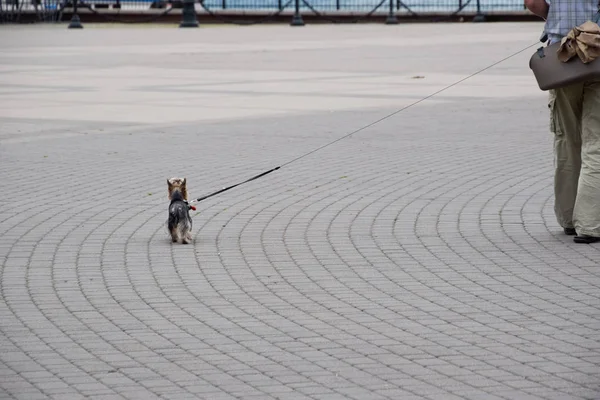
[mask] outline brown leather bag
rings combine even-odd
[[[534,74],[538,84],[541,90],[545,90],[554,89],[589,80],[600,80],[600,59],[596,59],[590,62],[584,63],[579,56],[572,56],[568,61],[564,62],[559,59],[559,49],[561,49],[561,44],[565,42],[565,38],[561,41],[545,47],[540,47],[532,56],[530,60],[529,65]],[[593,22],[597,23],[600,19],[600,9]],[[564,50],[562,53],[564,59]]]

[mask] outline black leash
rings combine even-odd
[[[514,53],[480,70],[445,87],[431,94],[416,101],[393,112],[353,131],[343,136],[317,148],[308,152],[285,163],[255,176],[242,182],[238,183],[191,201],[189,203],[199,202],[239,186],[262,177],[325,148],[364,130],[397,114],[445,91],[481,73],[539,44],[537,41],[536,43]]]
[[[192,203],[199,202],[219,194],[234,188],[241,185],[260,178],[268,174],[281,168],[281,166],[279,166],[259,174],[247,180],[224,188],[218,191],[190,201],[190,203]]]

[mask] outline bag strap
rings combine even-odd
[[[593,19],[593,23],[594,21],[597,25],[600,21],[600,0],[599,0],[598,5],[598,10],[594,18]]]

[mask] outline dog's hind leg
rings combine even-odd
[[[188,244],[192,242],[192,236],[191,232],[193,223],[191,218],[190,218],[188,213],[185,223],[182,224],[181,229],[181,233],[182,243],[184,244]]]
[[[192,238],[191,233],[189,230],[186,230],[183,234],[182,239],[182,243],[184,244],[188,244],[192,242]]]
[[[177,227],[174,227],[170,229],[171,238],[173,243],[179,242],[178,241],[179,238],[178,231]]]

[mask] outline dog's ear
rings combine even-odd
[[[181,188],[184,199],[187,200],[188,198],[187,188],[186,183],[187,183],[187,179],[185,176],[182,180]]]

